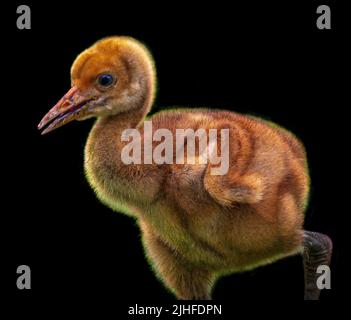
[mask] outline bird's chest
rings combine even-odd
[[[146,170],[140,165],[131,164],[127,165],[123,164],[121,160],[121,146],[116,139],[94,139],[90,135],[86,143],[84,164],[86,176],[89,183],[96,193],[99,199],[113,209],[117,211],[126,212],[125,208],[132,207],[139,207],[151,202],[157,197],[160,187],[160,182],[161,178],[154,168],[150,168],[150,170]]]

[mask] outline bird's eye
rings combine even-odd
[[[107,87],[111,86],[114,82],[114,77],[112,75],[108,74],[103,74],[99,76],[97,80],[98,80],[98,84],[104,87]]]

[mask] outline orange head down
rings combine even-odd
[[[37,127],[41,130],[43,135],[73,120],[81,120],[93,117],[113,115],[144,107],[148,109],[151,105],[154,97],[155,83],[155,70],[153,60],[149,52],[142,44],[131,38],[115,36],[103,39],[97,42],[78,56],[71,67],[71,79],[72,87],[43,118]]]

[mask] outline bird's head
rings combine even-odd
[[[148,50],[140,43],[132,38],[115,36],[103,39],[81,53],[74,62],[71,68],[71,88],[43,118],[37,128],[43,129],[42,134],[47,133],[73,120],[81,120],[93,117],[103,117],[142,109],[144,113],[148,112],[154,99],[155,81],[155,70],[153,60]]]

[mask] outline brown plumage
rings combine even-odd
[[[160,112],[151,117],[153,129],[166,128],[172,132],[174,138],[176,129],[229,129],[229,172],[224,175],[212,175],[209,170],[216,165],[198,163],[199,153],[195,154],[196,164],[124,164],[121,158],[121,150],[128,143],[121,141],[122,132],[129,128],[138,128],[143,137],[143,122],[153,103],[155,88],[155,68],[152,58],[146,48],[135,40],[127,37],[111,37],[99,41],[78,56],[71,69],[72,88],[43,119],[39,126],[46,133],[74,119],[96,116],[98,119],[89,135],[85,150],[85,171],[90,184],[101,201],[116,211],[121,211],[136,218],[141,228],[144,247],[156,273],[179,299],[201,299],[210,298],[211,287],[215,280],[222,275],[256,267],[299,252],[304,246],[303,216],[308,197],[309,181],[305,150],[300,142],[289,132],[263,120],[227,111],[204,109],[179,109]],[[315,242],[328,249],[327,263],[330,257],[331,243],[327,237],[322,236],[315,241],[309,241],[309,246]],[[312,292],[305,298],[316,298],[320,292],[312,285]],[[160,142],[153,142],[154,147]]]

